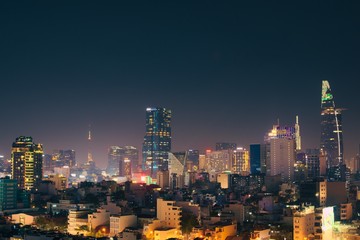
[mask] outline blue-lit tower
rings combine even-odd
[[[151,177],[155,178],[158,170],[164,171],[168,170],[168,154],[171,150],[171,110],[164,108],[147,108],[146,111],[146,133],[145,133],[142,151],[143,155],[143,159],[142,168],[144,172],[148,173]]]

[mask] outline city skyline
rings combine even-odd
[[[149,3],[139,6],[121,3],[74,5],[70,9],[66,3],[27,4],[24,8],[12,3],[1,3],[0,26],[4,33],[1,39],[0,76],[4,83],[1,98],[1,105],[3,123],[0,127],[0,153],[10,158],[11,144],[17,136],[32,136],[35,142],[43,144],[45,153],[50,153],[55,149],[75,149],[79,163],[86,161],[88,148],[87,144],[88,124],[92,125],[93,143],[93,158],[99,166],[106,167],[107,152],[109,147],[115,145],[121,146],[132,145],[141,150],[145,127],[145,108],[150,107],[164,107],[172,110],[172,151],[179,151],[193,148],[203,150],[215,147],[216,142],[233,142],[248,148],[251,143],[263,143],[263,135],[279,118],[281,125],[294,125],[295,115],[299,116],[303,149],[320,147],[320,118],[321,80],[329,80],[337,106],[349,109],[343,112],[344,152],[345,160],[354,156],[358,151],[360,128],[359,102],[356,98],[359,79],[358,59],[360,34],[357,27],[360,21],[357,11],[360,3],[346,3],[339,5],[335,2],[319,3],[310,5],[264,3],[261,9],[254,3],[201,4],[196,2],[190,9],[185,4],[167,3],[157,5]]]

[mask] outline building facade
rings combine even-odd
[[[17,184],[17,180],[7,177],[5,178],[0,178],[0,211],[6,210],[9,209],[13,209],[17,208],[17,188],[18,190]]]
[[[343,164],[343,143],[342,120],[341,109],[336,109],[334,99],[328,80],[323,80],[322,83],[321,111],[321,143],[320,147],[324,152],[326,157],[327,167],[328,168],[339,165],[339,164]]]
[[[142,151],[143,157],[142,170],[147,173],[154,178],[155,178],[158,170],[168,170],[168,154],[171,150],[171,110],[164,108],[146,108],[146,132],[144,138],[143,147]]]
[[[12,163],[12,179],[17,180],[18,186],[21,189],[29,190],[37,188],[42,179],[42,166],[43,158],[42,160],[43,152],[43,148],[41,144],[35,144],[31,137],[19,136],[16,140],[12,145],[11,159]]]

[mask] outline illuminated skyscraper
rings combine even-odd
[[[295,127],[280,126],[279,124],[274,126],[265,137],[266,151],[266,175],[270,176],[274,176],[280,174],[283,181],[294,181],[294,168],[295,160],[296,140]]]
[[[154,179],[157,175],[156,174],[158,170],[168,171],[168,154],[171,150],[171,110],[164,108],[146,108],[146,132],[144,138],[142,153],[143,153],[143,163],[142,165],[143,171],[148,172]]]
[[[336,109],[333,95],[328,81],[324,80],[322,82],[321,114],[321,144],[320,148],[324,151],[326,157],[327,167],[328,168],[342,164],[343,164],[343,141],[342,126],[341,109]]]
[[[36,144],[32,142],[32,137],[27,137],[21,136],[15,139],[17,140],[12,144],[11,160],[12,158],[12,179],[17,180],[18,186],[21,189],[30,190],[38,187],[38,185],[42,179],[42,164],[43,148],[41,144]]]
[[[240,174],[246,176],[250,174],[249,152],[244,148],[240,147],[233,151],[231,158],[232,156],[232,165],[231,163],[232,168],[232,172],[236,174]]]

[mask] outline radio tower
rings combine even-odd
[[[88,140],[88,152],[87,163],[89,164],[93,164],[94,162],[93,163],[93,158],[91,150],[92,143],[91,145],[92,140],[91,133],[91,125],[89,125]]]

